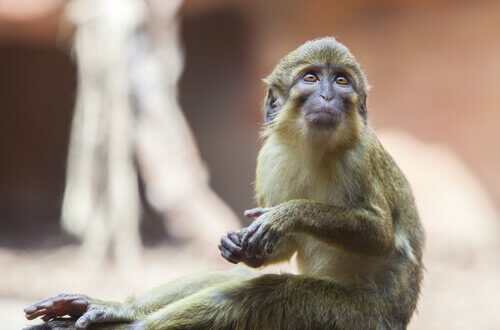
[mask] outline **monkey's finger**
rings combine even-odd
[[[90,309],[81,316],[75,323],[75,327],[78,329],[83,329],[87,328],[90,324],[97,323],[105,321],[106,313],[106,311],[102,308],[95,308],[95,307]]]
[[[255,209],[251,209],[244,211],[244,216],[248,218],[255,218],[260,216],[267,212],[272,208],[253,208]]]
[[[236,246],[236,248],[233,243],[228,240],[223,243],[221,241],[221,245],[219,245],[219,249],[221,252],[222,257],[228,261],[235,264],[242,260],[243,258],[243,254],[242,249]]]
[[[269,227],[268,230],[264,232],[258,241],[256,245],[256,251],[255,253],[258,258],[263,258],[264,255],[267,250],[266,249],[267,244],[270,238],[273,234],[273,232]]]
[[[48,314],[43,317],[42,316],[42,320],[46,322],[59,316],[53,313],[50,313]]]
[[[44,309],[42,309],[30,314],[27,314],[25,315],[26,319],[31,320],[35,319],[40,316],[46,315],[48,312],[48,310]]]
[[[259,247],[258,248],[263,257],[264,253],[264,251],[268,253],[269,255],[269,244],[271,241],[274,235],[274,233],[272,230],[268,230],[260,241],[259,243]]]
[[[79,301],[86,306],[79,306],[76,303],[75,307],[86,307],[87,302],[82,295],[60,294],[60,295],[53,297],[45,299],[39,302],[33,304],[24,309],[24,312],[29,315],[41,309],[51,309],[57,306],[61,305],[65,303],[71,303],[76,300],[80,300]]]
[[[260,223],[254,222],[249,227],[245,228],[245,230],[241,239],[241,246],[244,251],[247,251],[248,247],[248,243],[250,239],[253,235],[258,229],[260,225]]]
[[[240,246],[242,246],[243,240],[243,238],[245,234],[246,233],[248,228],[246,227],[242,228],[239,232],[238,230],[237,234],[240,240]]]
[[[87,305],[88,303],[87,299],[84,296],[75,294],[75,295],[62,294],[58,296],[57,296],[52,299],[52,301],[54,305],[68,302],[69,303],[79,305],[83,304]]]
[[[243,250],[227,237],[225,236],[223,236],[221,240],[221,246],[227,250],[231,253],[231,257],[234,258],[242,257],[243,255]]]
[[[221,256],[228,261],[234,264],[237,264],[239,261],[232,258],[230,252],[220,245],[218,247],[221,253]]]
[[[280,236],[276,233],[272,233],[268,239],[268,242],[266,247],[266,251],[268,254],[272,254],[276,245],[279,240]]]
[[[239,263],[240,262],[229,258],[223,255],[225,254],[221,253],[221,256],[226,260],[231,263],[236,264],[237,264]]]
[[[245,250],[247,257],[257,257],[261,258],[262,256],[262,251],[258,251],[259,243],[260,241],[269,229],[269,225],[267,223],[263,223],[255,233],[249,240],[247,249]]]
[[[27,314],[31,314],[41,309],[50,308],[53,306],[53,301],[52,303],[53,298],[49,298],[33,304],[25,308],[24,311]]]
[[[227,237],[235,244],[240,247],[241,247],[241,243],[240,236],[235,232],[230,232],[232,233],[228,233]]]
[[[66,299],[71,299],[69,295],[64,294],[60,294],[60,295],[44,299],[31,305],[24,309],[25,314],[30,314],[40,309],[46,309],[54,307],[56,304],[60,303]]]
[[[245,250],[246,250],[248,245],[248,241],[252,236],[258,229],[262,223],[262,220],[257,220],[248,227],[246,229],[243,234],[241,241],[241,247]]]

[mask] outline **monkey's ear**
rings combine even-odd
[[[280,100],[273,90],[272,88],[269,88],[266,96],[264,106],[265,116],[265,120],[266,124],[268,124],[272,122],[275,118],[281,108],[281,104]]]
[[[367,97],[368,96],[365,95],[361,96],[358,105],[358,111],[361,116],[366,123],[367,115],[367,108],[366,101]]]

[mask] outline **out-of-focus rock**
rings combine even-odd
[[[424,143],[404,132],[396,131],[385,131],[380,134],[382,143],[402,169],[412,186],[421,218],[426,230],[427,238],[424,260],[427,268],[418,312],[411,324],[411,329],[500,329],[500,314],[495,311],[498,300],[496,296],[500,291],[500,265],[498,255],[500,248],[499,212],[473,172],[469,170],[454,152],[445,146]]]

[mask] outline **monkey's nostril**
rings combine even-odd
[[[326,95],[320,94],[320,97],[326,101],[331,101],[333,99],[333,95],[329,95],[329,94]]]

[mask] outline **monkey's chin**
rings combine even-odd
[[[311,128],[324,130],[327,129],[335,129],[342,120],[342,115],[335,112],[316,111],[314,112],[309,112],[305,117],[306,120]]]

